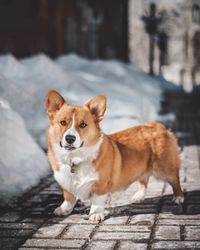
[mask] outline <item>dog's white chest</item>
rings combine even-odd
[[[54,176],[56,180],[59,184],[64,190],[68,190],[69,191],[71,184],[71,167],[69,165],[65,164],[60,164],[59,169],[58,171],[54,171]]]
[[[59,146],[59,144],[54,144],[53,147],[54,152],[59,165],[59,170],[54,172],[55,179],[56,179],[60,186],[82,200],[88,199],[91,193],[92,186],[99,178],[98,172],[96,172],[92,164],[93,160],[95,160],[98,154],[99,149],[101,144],[103,140],[103,137],[101,137],[97,144],[94,145],[94,146],[82,148],[74,152],[68,152],[64,149]],[[71,172],[71,165],[72,163],[76,164],[74,173]]]
[[[76,194],[81,200],[86,200],[89,198],[91,191],[93,183],[98,180],[98,175],[97,173],[90,162],[85,162],[77,166],[74,174],[72,174],[72,192]]]
[[[75,171],[73,174],[71,171],[71,166],[70,166],[66,164],[61,164],[59,170],[54,172],[54,176],[56,180],[63,189],[68,191],[72,193],[73,195],[82,200],[86,200],[89,198],[91,191],[93,183],[98,180],[98,175],[94,168],[93,167],[91,162],[84,162],[75,167]]]

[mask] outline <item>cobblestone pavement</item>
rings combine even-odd
[[[116,194],[107,201],[107,208],[108,214],[103,222],[98,224],[94,224],[84,219],[84,214],[89,212],[89,208],[78,203],[73,214],[67,217],[57,217],[52,215],[52,211],[61,203],[62,199],[61,192],[51,175],[45,179],[37,186],[16,201],[13,201],[9,208],[4,209],[1,213],[0,222],[0,249],[18,249],[22,250],[33,249],[121,249],[200,249],[200,187],[199,148],[196,146],[188,146],[183,148],[182,157],[182,164],[180,173],[181,179],[181,184],[185,194],[185,203],[181,206],[174,205],[172,201],[172,189],[167,185],[152,178],[149,184],[146,198],[144,202],[140,204],[131,204],[130,199],[134,192],[135,188],[135,183],[124,192]]]
[[[168,124],[169,127],[173,127],[175,131],[178,131],[179,142],[183,149],[181,155],[182,161],[180,173],[181,183],[185,197],[185,203],[181,206],[174,205],[172,201],[172,189],[167,185],[154,179],[150,179],[147,196],[144,202],[140,204],[134,204],[130,202],[130,198],[134,194],[135,188],[135,184],[129,187],[126,191],[116,194],[107,201],[107,208],[108,214],[103,222],[98,224],[94,224],[84,219],[84,215],[89,212],[89,208],[82,206],[79,202],[76,206],[73,214],[67,217],[57,217],[52,214],[53,210],[62,203],[62,198],[61,191],[51,175],[42,180],[40,184],[28,192],[19,199],[12,201],[8,208],[3,207],[0,203],[0,250],[18,249],[23,250],[50,249],[90,249],[94,250],[125,249],[147,250],[156,249],[200,249],[200,146],[193,145],[200,145],[200,130],[199,97],[184,97],[180,101],[180,96],[169,95],[167,107],[175,113],[177,118],[175,124]]]

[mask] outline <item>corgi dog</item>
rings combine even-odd
[[[46,108],[50,120],[50,124],[47,130],[48,154],[48,159],[52,167],[55,179],[61,187],[63,191],[64,202],[53,212],[58,216],[70,214],[78,198],[83,201],[90,200],[91,204],[89,219],[94,222],[98,222],[104,220],[104,204],[107,197],[110,193],[124,189],[134,182],[138,182],[138,189],[132,198],[132,202],[140,202],[144,200],[146,190],[148,181],[151,175],[169,183],[172,187],[174,195],[174,201],[179,204],[183,202],[184,199],[179,180],[179,170],[180,164],[178,146],[174,135],[161,124],[156,122],[148,123],[134,127],[109,135],[104,134],[100,127],[100,123],[103,119],[106,108],[106,96],[97,96],[82,106],[74,106],[67,103],[61,95],[54,90],[49,90],[46,99]]]

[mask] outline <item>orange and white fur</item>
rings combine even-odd
[[[126,188],[135,181],[139,182],[138,190],[132,197],[132,202],[141,202],[144,198],[149,177],[152,175],[167,182],[172,186],[176,203],[182,203],[184,200],[179,181],[179,168],[180,164],[177,144],[174,135],[160,123],[148,123],[121,131],[113,134],[107,135],[102,132],[99,123],[103,118],[106,107],[106,96],[97,96],[82,106],[75,106],[68,104],[60,94],[54,90],[49,90],[46,99],[46,106],[48,115],[50,120],[50,124],[47,130],[48,150],[48,158],[54,172],[55,178],[63,190],[64,202],[53,212],[57,215],[66,215],[72,212],[75,203],[78,198],[83,201],[90,200],[91,206],[89,217],[91,221],[97,222],[104,219],[104,204],[107,197],[110,193],[121,190]]]

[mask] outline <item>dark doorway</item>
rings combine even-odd
[[[53,57],[65,53],[73,52],[85,57],[94,58],[111,58],[120,59],[124,61],[128,61],[128,0],[66,0],[0,0],[0,53],[10,52],[19,57],[27,56],[39,52],[44,52]]]

